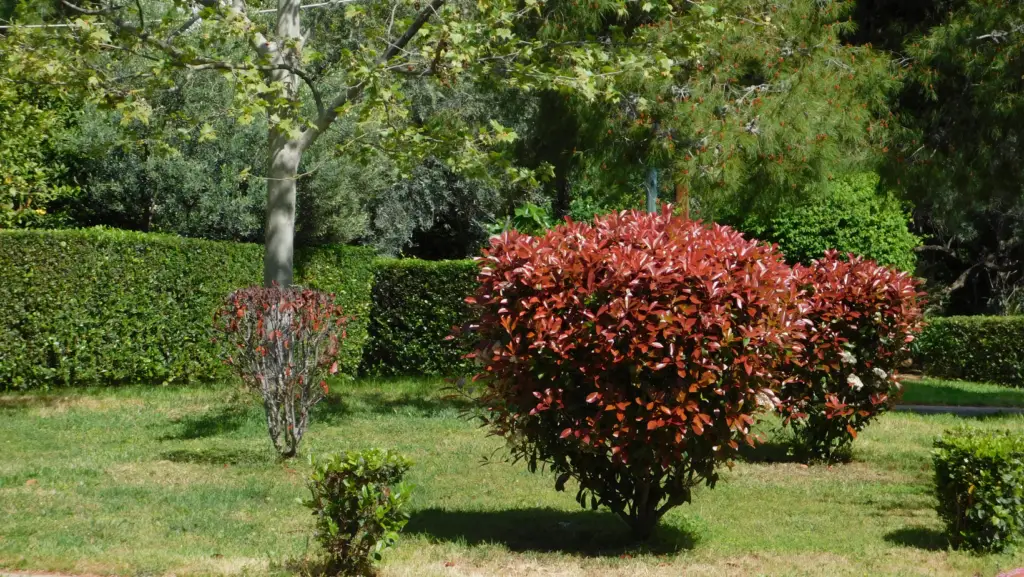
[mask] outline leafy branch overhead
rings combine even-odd
[[[490,159],[485,150],[514,140],[518,135],[494,121],[478,127],[461,127],[457,134],[438,133],[441,128],[408,122],[411,109],[405,86],[429,77],[444,87],[461,82],[500,81],[505,88],[527,91],[552,88],[581,94],[588,99],[618,99],[617,83],[627,78],[668,77],[698,39],[698,22],[708,14],[690,8],[691,3],[604,1],[582,9],[565,2],[526,1],[454,2],[449,0],[377,2],[334,1],[302,6],[298,0],[283,0],[271,9],[239,0],[156,3],[147,1],[77,4],[62,0],[68,28],[22,32],[26,45],[50,44],[53,59],[96,99],[118,106],[127,120],[149,121],[148,99],[155,90],[171,90],[171,70],[218,71],[235,87],[235,100],[229,112],[245,122],[264,112],[279,133],[306,150],[341,116],[356,119],[358,128],[344,146],[386,146],[385,142],[400,141],[417,157],[458,149],[464,167]],[[112,62],[129,58],[139,62],[137,73],[126,76]],[[55,39],[74,39],[75,59],[56,50]],[[215,137],[207,125],[203,137]]]

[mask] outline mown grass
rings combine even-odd
[[[1022,552],[985,557],[947,550],[933,506],[929,449],[935,435],[962,420],[952,416],[886,415],[858,438],[853,463],[832,467],[806,467],[786,461],[784,446],[770,443],[746,454],[713,490],[699,489],[692,503],[670,513],[654,542],[641,547],[630,545],[624,526],[610,513],[579,510],[571,492],[557,493],[550,475],[527,473],[522,464],[480,463],[483,456],[502,455],[502,443],[461,416],[465,405],[443,398],[439,382],[406,380],[340,384],[331,400],[319,407],[303,450],[314,453],[376,446],[399,450],[416,461],[408,479],[415,484],[411,520],[396,549],[388,553],[380,570],[383,576],[574,575],[994,575],[1000,570],[1024,565]],[[309,541],[311,517],[295,500],[304,495],[305,460],[279,463],[272,453],[258,406],[226,387],[188,388],[163,387],[0,395],[0,568],[127,575],[294,574],[315,567],[316,549]],[[978,427],[1024,429],[1024,417],[973,419]]]
[[[925,378],[920,380],[908,380],[903,383],[904,388],[901,402],[905,404],[916,404],[962,406],[987,406],[1024,407],[1024,389],[1001,385]]]

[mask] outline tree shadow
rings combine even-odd
[[[885,541],[897,545],[916,548],[931,551],[939,551],[946,550],[949,545],[947,537],[942,531],[922,526],[916,526],[912,527],[907,527],[889,532],[883,537]]]
[[[213,465],[263,465],[273,463],[275,458],[272,451],[259,451],[247,449],[204,448],[202,449],[183,449],[164,452],[160,455],[162,459],[177,463]]]
[[[695,536],[690,530],[670,525],[661,524],[651,539],[645,542],[636,542],[624,522],[612,513],[601,511],[565,511],[548,508],[535,508],[493,511],[454,511],[432,508],[413,513],[405,529],[406,533],[424,535],[438,541],[458,542],[473,545],[488,543],[502,544],[516,552],[561,552],[590,557],[627,554],[668,554],[695,547]]]
[[[331,395],[319,403],[313,410],[315,419],[328,423],[340,420],[348,415],[364,413],[381,414],[399,414],[413,416],[430,417],[448,411],[464,412],[472,407],[472,403],[466,399],[442,397],[427,397],[406,393],[399,395],[389,395],[377,392],[351,395]]]
[[[802,463],[806,461],[801,459],[796,448],[790,440],[773,440],[768,442],[758,443],[752,447],[748,445],[741,445],[738,452],[738,458],[743,461],[749,463],[775,464],[780,463]]]
[[[162,441],[179,440],[193,440],[217,436],[233,432],[241,428],[247,419],[249,412],[249,408],[235,405],[210,410],[200,415],[185,417],[177,422],[182,426],[176,434],[167,435],[158,439]]]

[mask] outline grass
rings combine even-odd
[[[902,404],[913,404],[963,406],[987,406],[1024,407],[1024,389],[1010,387],[1003,385],[943,380],[926,378],[920,380],[904,381]]]
[[[481,466],[481,457],[501,453],[502,443],[460,416],[465,407],[441,397],[437,381],[359,381],[339,389],[339,395],[319,407],[303,449],[314,453],[375,446],[396,449],[416,461],[408,479],[415,484],[411,520],[396,549],[385,555],[381,576],[560,575],[568,576],[787,575],[989,575],[1024,564],[1024,552],[979,556],[947,550],[931,491],[930,443],[937,434],[961,421],[957,417],[887,414],[859,436],[852,464],[809,468],[787,461],[779,445],[766,444],[726,471],[715,490],[698,489],[692,502],[671,512],[653,543],[642,547],[630,546],[624,526],[610,513],[579,510],[571,491],[555,492],[551,475],[530,475],[522,465],[497,462]],[[0,395],[0,568],[122,575],[296,574],[317,557],[309,538],[312,518],[295,500],[305,494],[306,460],[278,463],[272,453],[259,409],[225,387],[193,388],[153,387]],[[1024,429],[1024,417],[1005,416],[973,420],[978,427]]]

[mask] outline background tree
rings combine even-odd
[[[908,78],[896,102],[900,129],[898,145],[892,149],[886,176],[915,206],[915,223],[927,242],[920,249],[924,272],[930,278],[933,297],[947,313],[995,313],[1020,311],[1024,281],[1024,188],[1024,163],[1021,159],[1021,128],[1024,124],[1024,55],[1024,6],[1013,2],[921,1],[905,6],[875,0],[876,19],[866,19],[866,30],[860,40],[886,42],[894,50],[900,50]]]
[[[589,103],[571,94],[542,99],[524,142],[526,165],[539,156],[555,167],[555,177],[544,190],[553,216],[581,216],[614,209],[643,207],[645,182],[651,168],[660,170],[660,198],[687,205],[693,216],[741,225],[753,215],[762,220],[778,217],[793,206],[829,194],[832,179],[876,168],[889,144],[889,96],[899,87],[900,75],[887,53],[869,47],[844,45],[844,36],[853,32],[852,3],[809,0],[766,2],[758,0],[714,0],[706,5],[714,9],[718,26],[704,35],[701,47],[669,76],[648,77],[620,85],[624,97],[613,103]]]
[[[590,10],[570,9],[569,3],[515,2],[375,2],[345,5],[343,17],[302,20],[299,0],[279,0],[276,8],[261,9],[236,0],[232,4],[204,0],[171,4],[146,3],[77,5],[61,2],[76,17],[63,29],[50,29],[22,43],[21,52],[41,51],[61,63],[70,81],[95,88],[96,96],[115,103],[126,120],[148,121],[152,107],[146,95],[174,88],[173,69],[221,71],[235,86],[233,112],[244,123],[264,112],[268,118],[266,171],[267,197],[265,283],[291,283],[295,230],[296,189],[304,154],[340,118],[353,121],[343,143],[348,150],[376,149],[401,158],[439,157],[459,171],[497,160],[488,151],[514,140],[516,135],[492,119],[484,128],[455,123],[419,124],[410,121],[404,77],[433,78],[442,84],[458,82],[461,77],[497,77],[504,86],[528,90],[541,87],[580,91],[589,98],[616,98],[615,79],[628,75],[670,74],[674,62],[664,50],[694,43],[692,36],[667,30],[686,27],[690,5],[659,1],[637,6],[623,0],[608,0],[590,6]],[[112,72],[113,58],[130,58],[146,62],[146,68],[124,77]],[[596,27],[609,33],[610,44],[588,34]],[[509,167],[511,179],[527,178],[529,173]],[[303,106],[302,93],[309,93],[313,106]],[[84,57],[71,59],[70,48]]]

